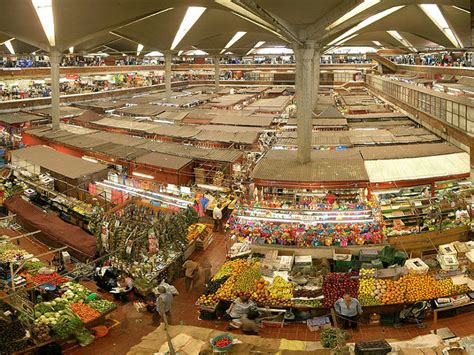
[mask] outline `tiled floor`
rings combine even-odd
[[[84,348],[72,344],[64,353],[68,354],[88,354],[97,353],[103,355],[117,355],[126,354],[130,347],[140,342],[141,338],[155,329],[152,324],[151,313],[138,313],[132,302],[125,305],[118,305],[118,309],[110,316],[121,323],[113,327],[109,335]],[[219,321],[202,321],[198,319],[198,308],[194,305],[203,290],[203,285],[198,285],[190,292],[184,292],[184,279],[178,279],[174,284],[181,293],[174,298],[173,302],[171,323],[199,326],[223,330],[227,328],[227,322]],[[399,329],[387,327],[362,325],[359,330],[350,332],[352,342],[373,340],[385,338],[403,340],[410,339],[419,335],[427,334],[432,330],[431,321],[427,321],[427,328],[419,329],[413,325],[406,325]],[[260,334],[263,337],[315,341],[319,340],[320,331],[311,332],[304,323],[298,324],[289,324],[282,328],[263,328]],[[226,246],[222,235],[216,235],[215,239],[206,251],[196,251],[191,258],[196,261],[201,262],[207,259],[213,266],[212,273],[216,272],[225,259],[226,251]],[[437,328],[449,327],[456,335],[461,336],[474,334],[474,312],[470,312],[455,317],[440,319]],[[40,252],[45,249],[39,244],[24,240],[22,247],[33,252]],[[110,299],[110,295],[102,293],[103,297]],[[239,330],[233,333],[240,334]]]

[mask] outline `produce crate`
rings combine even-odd
[[[372,263],[372,268],[378,269],[382,269],[383,268],[383,264],[381,260],[379,259],[374,259],[376,260],[372,260],[371,265]]]
[[[214,235],[212,234],[214,233],[211,233],[207,235],[202,239],[196,239],[196,249],[201,250],[206,250],[213,240]]]
[[[355,355],[384,355],[390,353],[392,350],[392,348],[388,342],[384,340],[377,341],[365,342],[355,343]]]

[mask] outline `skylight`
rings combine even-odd
[[[240,39],[248,32],[243,31],[239,31],[234,34],[234,35],[230,40],[225,46],[220,53],[221,54],[223,53]]]
[[[350,36],[362,29],[399,10],[405,6],[403,5],[401,6],[396,6],[388,9],[369,17],[341,35],[329,43],[329,45],[333,45]]]
[[[197,21],[199,19],[206,9],[207,8],[201,7],[188,7],[185,15],[175,36],[170,49],[172,50],[176,48],[176,47]]]
[[[406,39],[397,31],[393,30],[390,30],[386,32],[399,42],[404,46],[411,50],[413,52],[417,52],[417,51],[411,43]]]
[[[40,21],[46,36],[51,47],[55,47],[55,37],[54,18],[52,4],[52,0],[32,0],[32,4],[35,10]]]
[[[380,2],[380,0],[364,0],[363,2],[342,16],[337,20],[328,26],[326,29],[328,31],[336,27],[350,19],[355,16]]]
[[[262,46],[265,42],[266,41],[260,41],[256,43],[253,48],[252,48],[245,54],[247,55],[251,54],[254,50]]]
[[[142,44],[138,44],[137,47],[137,54],[135,55],[139,56],[144,47]]]
[[[462,45],[456,37],[454,33],[448,24],[439,7],[435,4],[420,4],[419,6],[432,21],[445,35],[454,46],[458,48],[462,47]]]
[[[9,40],[7,40],[4,44],[7,48],[9,50],[10,54],[15,54],[15,52],[11,42],[13,40],[11,39]]]

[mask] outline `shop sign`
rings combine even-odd
[[[78,80],[79,78],[79,74],[66,74],[66,79],[74,80]]]

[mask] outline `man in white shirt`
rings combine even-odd
[[[213,210],[213,218],[214,224],[213,231],[215,232],[217,231],[222,232],[222,211],[219,204],[216,204]]]

